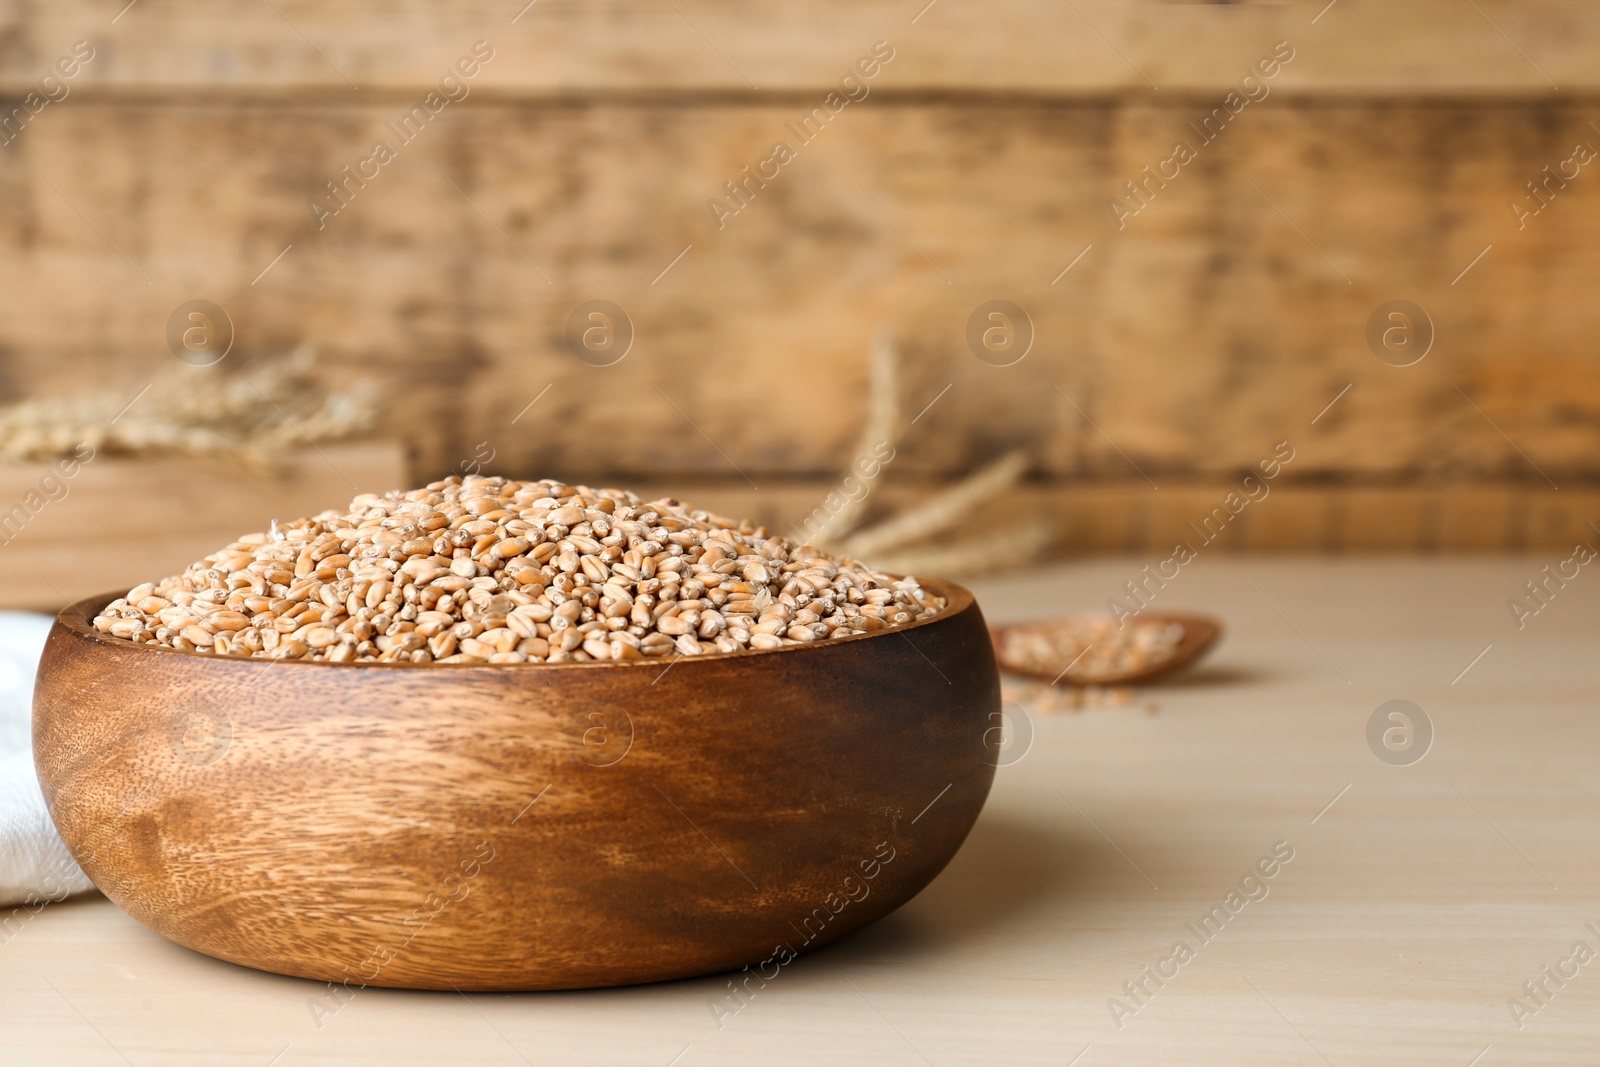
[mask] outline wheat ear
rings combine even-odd
[[[873,557],[870,565],[890,573],[932,576],[953,576],[974,574],[1014,566],[1033,559],[1050,544],[1054,534],[1050,523],[1042,519],[1034,519],[1016,528],[948,543],[909,547]]]
[[[899,547],[923,540],[960,522],[973,507],[1015,484],[1027,469],[1029,459],[1025,451],[1017,450],[1007,454],[952,486],[942,490],[926,500],[850,538],[843,547],[848,554],[857,558],[875,557]]]
[[[875,336],[870,351],[868,409],[863,431],[852,455],[852,461],[871,455],[879,444],[893,439],[899,418],[899,377],[898,354],[892,333],[885,327]],[[818,529],[812,540],[818,546],[837,545],[859,524],[864,514],[864,505],[867,494],[849,500]],[[857,477],[857,472],[852,468],[846,468],[842,477]]]

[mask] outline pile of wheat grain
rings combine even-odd
[[[130,641],[221,655],[356,662],[469,663],[551,663],[733,652],[834,639],[906,624],[942,610],[944,603],[909,578],[897,579],[768,534],[747,521],[736,522],[665,499],[646,503],[627,491],[473,476],[435,482],[417,491],[359,495],[346,513],[328,512],[245,538],[193,565],[180,576],[138,586],[106,607],[93,621],[99,631]]]

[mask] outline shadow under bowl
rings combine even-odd
[[[775,963],[848,934],[899,907],[927,885],[956,853],[982,809],[994,776],[1000,686],[987,628],[971,593],[947,582],[922,583],[948,603],[943,613],[903,628],[774,650],[651,661],[546,665],[348,665],[219,657],[133,644],[98,633],[88,622],[113,596],[89,598],[60,613],[48,638],[35,689],[34,748],[42,788],[57,829],[97,887],[139,921],[179,944],[223,960],[283,974],[354,985],[473,990],[549,990],[643,983]]]

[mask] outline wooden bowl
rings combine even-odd
[[[810,645],[664,661],[546,665],[354,665],[224,658],[130,644],[100,634],[87,623],[112,597],[86,599],[60,613],[48,638],[36,685],[34,749],[43,791],[60,834],[98,887],[139,921],[191,950],[260,969],[343,984],[461,990],[536,990],[607,986],[673,979],[745,967],[770,979],[796,953],[828,943],[889,913],[925,887],[954,855],[980,813],[996,768],[1000,700],[997,668],[980,608],[964,588],[927,580],[948,609],[910,627]]]

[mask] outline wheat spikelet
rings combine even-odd
[[[848,554],[861,558],[876,557],[900,547],[923,540],[960,522],[974,507],[1015,484],[1026,470],[1029,461],[1026,452],[1018,450],[1007,454],[954,485],[940,491],[926,500],[850,538],[843,547]]]
[[[1036,558],[1053,540],[1052,526],[1044,519],[1034,519],[1012,529],[1004,529],[955,542],[936,543],[890,550],[872,556],[871,565],[891,573],[958,576],[982,573],[1019,565]]]
[[[964,521],[975,507],[1015,484],[1027,470],[1028,456],[1016,450],[918,504],[853,536],[864,518],[868,493],[849,500],[811,535],[810,541],[855,558],[870,557],[898,573],[927,572],[968,573],[1033,558],[1052,539],[1048,524],[1037,520],[1005,533],[978,540],[939,545],[918,544]],[[899,418],[899,357],[891,333],[884,329],[875,337],[870,356],[868,416],[854,454],[868,456],[880,442],[893,441]],[[845,478],[855,475],[854,470],[846,469]]]
[[[871,455],[878,443],[893,440],[899,417],[899,388],[898,355],[892,334],[885,328],[875,336],[870,355],[868,407],[867,418],[860,438],[852,455],[852,460]],[[859,524],[864,514],[864,505],[867,493],[857,498],[850,499],[817,530],[812,539],[817,546],[837,545]],[[844,477],[854,476],[855,471],[847,467]]]
[[[80,441],[108,454],[173,454],[229,458],[253,468],[270,468],[282,462],[284,455],[309,443],[357,436],[372,430],[379,407],[376,385],[365,381],[343,390],[326,388],[314,374],[314,351],[303,345],[289,356],[250,374],[232,374],[181,366],[159,376],[135,398],[125,391],[86,393],[70,397],[29,399],[0,410],[0,460],[41,460],[69,455]]]

